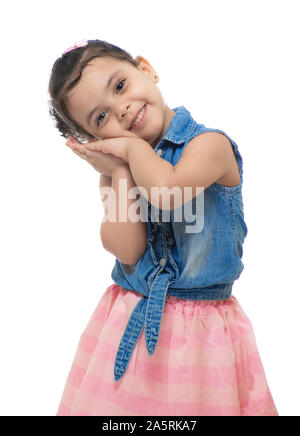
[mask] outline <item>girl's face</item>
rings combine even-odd
[[[149,63],[143,57],[138,57],[139,63],[137,67],[125,62],[110,58],[95,58],[84,68],[81,78],[74,88],[70,90],[67,96],[67,107],[74,120],[86,131],[98,139],[105,139],[117,137],[136,137],[146,140],[154,148],[165,134],[175,112],[166,105],[156,84],[158,80],[155,72]],[[144,106],[145,110],[143,118],[138,126],[132,129],[132,123]]]

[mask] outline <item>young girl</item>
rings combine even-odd
[[[134,58],[127,52],[105,41],[91,40],[82,42],[66,50],[53,66],[49,84],[50,112],[70,148],[100,173],[100,190],[105,212],[101,227],[101,238],[104,248],[116,257],[111,276],[113,282],[105,291],[81,336],[56,415],[135,416],[233,416],[278,415],[270,392],[257,348],[251,323],[232,292],[233,283],[238,279],[244,267],[241,260],[247,229],[244,219],[242,198],[243,162],[236,143],[221,130],[208,128],[196,122],[184,106],[171,109],[165,103],[157,85],[159,77],[149,62],[140,56]]]

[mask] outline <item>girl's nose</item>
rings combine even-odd
[[[121,121],[127,114],[128,112],[128,110],[130,106],[129,104],[125,104],[127,105],[124,105],[120,108],[119,117]]]

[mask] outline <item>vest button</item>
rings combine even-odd
[[[165,266],[166,262],[166,258],[161,258],[160,260],[160,264],[163,266]]]
[[[157,154],[157,155],[161,156],[162,154],[162,149],[158,149]]]

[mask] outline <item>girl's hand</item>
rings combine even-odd
[[[123,137],[119,137],[117,138],[111,138],[103,140],[95,141],[84,144],[87,150],[94,151],[100,151],[104,153],[108,153],[112,154],[117,157],[122,159],[126,162],[128,162],[127,148],[132,141],[137,138]]]
[[[115,138],[112,138],[85,143],[84,146],[87,150],[96,151],[101,151],[104,153],[110,153],[117,157],[122,159],[128,163],[128,150],[131,144],[138,142],[141,143],[146,143],[143,139],[138,138],[126,137],[119,137]]]
[[[113,170],[117,167],[123,165],[128,165],[122,158],[115,156],[111,153],[105,153],[95,148],[94,150],[87,147],[88,144],[92,145],[95,141],[91,141],[87,143],[83,144],[78,141],[75,138],[71,137],[66,141],[66,145],[70,147],[73,151],[76,154],[91,164],[96,171],[102,174],[110,177]]]

